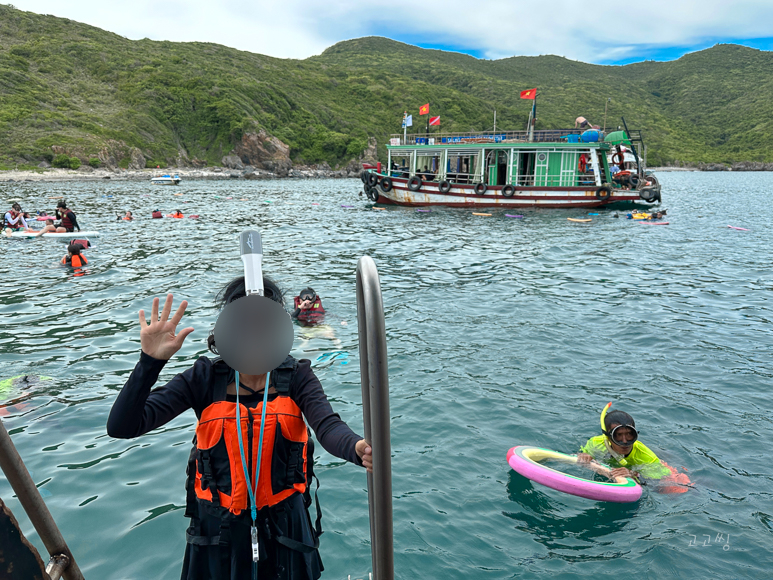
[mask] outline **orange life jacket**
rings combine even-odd
[[[301,310],[298,315],[297,319],[304,322],[318,322],[324,317],[325,311],[321,304],[321,300],[318,295],[308,310]],[[294,298],[294,307],[299,308],[301,301],[299,296]]]
[[[86,257],[82,255],[73,255],[72,257],[68,256],[63,257],[61,263],[67,265],[77,268],[87,264],[88,263]]]
[[[283,364],[271,373],[271,383],[278,395],[267,403],[261,464],[256,496],[257,509],[275,505],[296,493],[305,493],[307,486],[308,431],[299,407],[289,396],[289,384],[297,362],[289,356]],[[216,400],[203,411],[196,427],[196,442],[191,459],[191,467],[195,466],[195,481],[191,482],[197,500],[231,513],[237,516],[249,508],[249,493],[240,454],[236,421],[236,403],[225,400],[225,384],[216,389]],[[261,425],[262,400],[254,409],[240,405],[242,441],[251,481],[255,486],[258,448]]]

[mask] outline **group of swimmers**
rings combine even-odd
[[[80,227],[78,223],[76,214],[68,207],[65,200],[60,200],[57,205],[54,215],[49,217],[43,211],[38,217],[48,217],[45,221],[45,226],[40,230],[36,230],[30,227],[27,221],[30,217],[29,213],[23,211],[18,202],[13,203],[11,207],[5,214],[3,220],[3,229],[6,234],[19,231],[30,232],[35,232],[37,236],[41,236],[46,233],[64,233],[73,232],[77,229],[80,232]]]

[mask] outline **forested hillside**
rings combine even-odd
[[[374,136],[382,156],[387,135],[399,132],[403,110],[410,112],[419,126],[418,107],[429,101],[432,115],[440,115],[444,132],[491,129],[496,108],[498,129],[523,129],[531,102],[518,99],[521,90],[539,86],[538,128],[569,128],[578,114],[602,125],[606,100],[610,97],[607,125],[616,127],[624,115],[630,127],[643,129],[651,165],[773,160],[773,53],[725,44],[669,62],[646,62],[623,66],[590,65],[553,56],[518,57],[489,61],[454,53],[422,49],[382,38],[369,37],[340,43],[305,61],[278,59],[211,44],[135,41],[77,22],[0,6],[0,168],[16,163],[32,165],[64,155],[95,164],[164,166],[174,164],[219,165],[224,156],[234,154],[251,164],[317,164],[344,165],[361,156]]]

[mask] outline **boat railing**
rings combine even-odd
[[[44,577],[53,580],[85,580],[69,548],[56,524],[31,476],[0,419],[0,471],[5,475],[19,502],[29,518],[51,558],[45,568],[46,575],[36,573],[28,577]],[[14,566],[14,561],[24,569],[25,555],[18,553],[8,553],[8,546],[0,546],[0,558],[3,562],[3,570],[10,572]],[[11,534],[17,538],[24,538],[6,506],[0,510],[0,521],[15,528]],[[37,550],[24,540],[25,545],[30,552],[29,556],[43,565]],[[10,578],[22,578],[20,571]],[[9,577],[0,574],[3,579]],[[4,502],[0,501],[0,509]]]
[[[385,323],[379,275],[374,261],[368,256],[362,256],[358,262],[356,270],[356,292],[361,382],[363,402],[363,423],[365,439],[372,445],[373,467],[367,474],[373,574],[374,580],[394,580],[394,561],[390,426],[388,369]]]
[[[405,136],[401,134],[391,134],[390,145],[443,145],[493,143],[524,143],[528,142],[547,143],[562,141],[573,135],[580,135],[587,129],[549,129],[534,131],[531,140],[529,131],[492,131],[456,133],[428,133],[409,134]],[[632,130],[628,132],[633,141],[641,141],[641,132],[637,130]]]

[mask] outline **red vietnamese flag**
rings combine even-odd
[[[434,117],[430,117],[429,120],[429,125],[431,126],[435,125],[439,126],[440,124],[440,116],[436,116]]]
[[[420,109],[419,114],[422,115],[429,114],[429,103],[426,104],[420,107]]]
[[[536,92],[537,90],[535,87],[534,89],[524,90],[526,91],[521,91],[520,96],[521,99],[527,99],[534,100],[536,96]]]

